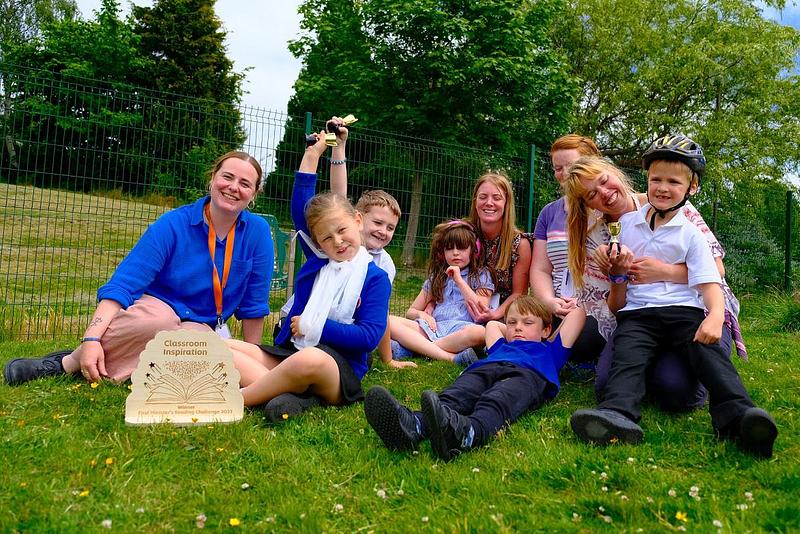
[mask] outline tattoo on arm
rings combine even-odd
[[[93,318],[89,326],[90,328],[96,326],[101,323],[103,322],[103,318],[98,316],[98,317]]]

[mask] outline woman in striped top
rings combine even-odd
[[[567,234],[566,225],[568,208],[565,197],[563,196],[544,207],[538,216],[534,232],[533,256],[530,274],[530,284],[534,295],[549,305],[555,319],[554,328],[565,315],[576,307],[577,302],[567,266]],[[552,166],[556,180],[562,185],[568,175],[571,164],[582,156],[601,155],[592,138],[571,134],[561,137],[554,142],[550,151]],[[570,359],[577,362],[596,361],[605,344],[605,339],[599,334],[597,321],[592,317],[587,315],[583,330],[574,346]]]

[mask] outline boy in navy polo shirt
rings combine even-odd
[[[705,238],[680,209],[697,190],[705,167],[705,158],[699,145],[683,135],[668,135],[656,140],[644,154],[643,165],[648,174],[648,204],[621,217],[621,250],[610,250],[612,288],[607,299],[610,310],[617,314],[618,325],[614,335],[614,357],[603,399],[596,409],[577,410],[571,417],[572,430],[584,441],[602,444],[618,441],[636,443],[643,439],[643,432],[637,423],[641,417],[640,404],[645,394],[645,378],[647,366],[660,351],[671,350],[684,355],[700,381],[710,392],[710,412],[714,428],[720,436],[737,439],[745,451],[760,457],[771,457],[778,428],[767,412],[754,406],[728,356],[719,344],[724,318],[724,299],[720,285],[721,278]],[[670,264],[687,264],[688,283],[662,282],[629,285],[627,273],[635,257],[648,256]]]
[[[421,412],[414,412],[397,401],[390,392],[380,386],[374,386],[367,393],[364,405],[367,420],[388,448],[394,450],[413,450],[423,438],[430,438],[434,454],[447,461],[464,451],[483,445],[504,426],[512,423],[526,412],[555,397],[559,389],[558,372],[567,360],[572,346],[584,324],[585,314],[582,308],[576,308],[565,317],[553,341],[542,341],[550,334],[552,315],[548,307],[534,297],[524,296],[515,300],[506,311],[506,324],[495,321],[486,324],[487,357],[472,364],[447,388],[439,394],[427,389],[421,394]]]

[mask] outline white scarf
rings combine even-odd
[[[320,270],[315,279],[309,299],[300,317],[300,331],[304,334],[299,337],[293,336],[291,341],[298,350],[310,346],[316,346],[319,342],[325,322],[329,318],[340,323],[353,324],[353,316],[360,297],[369,264],[373,259],[362,245],[352,260],[341,262],[331,260]],[[314,253],[321,257],[326,257],[313,246]]]

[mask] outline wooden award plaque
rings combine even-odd
[[[140,357],[139,365],[132,375],[132,389],[126,401],[125,420],[127,424],[136,425],[169,423],[179,425],[196,425],[212,423],[228,423],[241,420],[243,416],[243,398],[239,389],[240,374],[234,367],[232,353],[218,335],[212,332],[196,332],[184,330],[160,331],[146,346]]]

